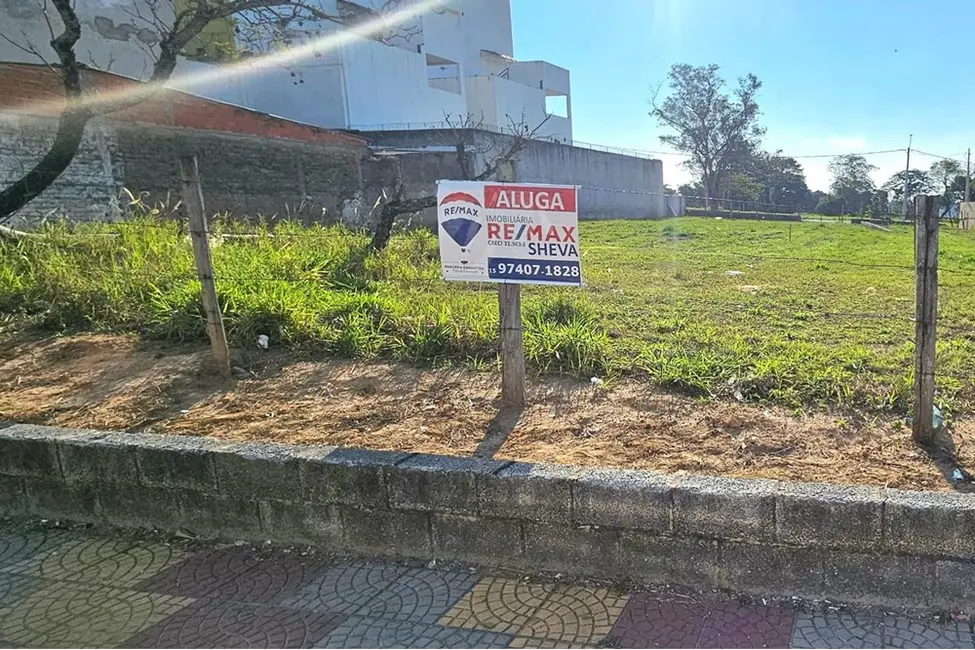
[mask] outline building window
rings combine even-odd
[[[547,95],[545,99],[546,105],[546,113],[550,115],[566,118],[568,118],[568,99],[566,95]]]

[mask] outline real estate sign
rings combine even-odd
[[[443,276],[445,280],[534,284],[581,285],[578,231],[577,187],[571,186],[460,181],[438,181],[438,232]]]

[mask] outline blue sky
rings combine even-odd
[[[975,51],[971,44],[971,27],[975,22],[975,3],[971,0],[652,0],[511,0],[516,58],[524,60],[542,59],[571,70],[574,139],[596,143],[658,151],[664,149],[657,137],[663,132],[648,115],[650,88],[664,80],[672,63],[718,64],[729,83],[751,71],[764,83],[759,98],[766,129],[765,147],[791,155],[834,154],[906,148],[910,133],[918,150],[954,157],[975,144],[975,121],[964,119],[975,105],[975,90],[967,73]],[[811,189],[826,189],[829,183],[828,158],[801,160]],[[878,168],[874,178],[879,184],[905,165],[903,152],[867,157]],[[665,182],[673,186],[688,179],[676,156],[664,156]],[[927,168],[936,158],[912,155],[912,167]]]

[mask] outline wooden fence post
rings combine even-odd
[[[216,291],[209,244],[205,205],[199,180],[197,160],[195,156],[185,156],[180,159],[180,167],[182,199],[187,211],[195,262],[201,286],[203,304],[207,319],[207,326],[214,361],[219,372],[226,378],[231,378],[231,370],[229,350]]]
[[[523,329],[521,309],[520,284],[500,283],[498,287],[502,374],[502,394],[501,399],[503,407],[521,407],[525,405],[525,363],[523,341]],[[513,160],[499,165],[498,180],[504,182],[514,182]]]
[[[915,196],[915,245],[916,291],[915,364],[913,438],[916,443],[925,445],[933,443],[935,434],[933,412],[936,337],[938,245],[939,214],[938,205],[940,196]]]

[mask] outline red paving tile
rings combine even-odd
[[[607,638],[607,643],[618,647],[631,648],[683,648],[694,647],[703,626],[708,610],[708,606],[700,603],[664,601],[656,599],[644,594],[635,594],[630,599],[617,620]]]
[[[788,648],[794,620],[794,611],[782,608],[726,602],[712,605],[697,643],[697,648]]]
[[[785,648],[789,646],[794,614],[791,610],[755,605],[746,605],[734,602],[686,602],[661,600],[642,594],[632,596],[607,638],[607,643],[619,647],[678,648]]]
[[[241,547],[235,547],[201,552],[137,585],[138,590],[196,598],[203,598],[255,603],[275,603],[295,593],[326,570],[329,562],[320,557]]]
[[[183,609],[128,640],[122,647],[151,648],[311,648],[344,621],[345,616],[329,613],[300,611],[260,605],[211,601],[201,601]]]

